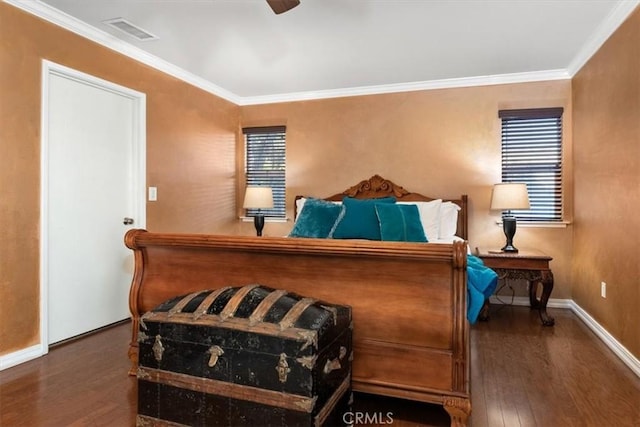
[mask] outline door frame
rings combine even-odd
[[[49,81],[51,76],[57,76],[70,79],[102,90],[109,91],[133,100],[133,145],[132,158],[134,187],[133,210],[131,214],[136,220],[137,228],[146,228],[146,94],[131,89],[44,59],[42,63],[41,100],[41,161],[40,170],[41,176],[40,183],[41,187],[40,198],[40,342],[40,353],[37,357],[48,353],[49,347],[48,341],[49,267],[48,253],[49,245],[49,232],[48,228],[49,170]]]

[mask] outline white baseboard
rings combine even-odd
[[[627,367],[629,367],[636,376],[640,377],[640,360],[633,355],[588,313],[572,300],[568,299],[549,299],[547,306],[549,308],[559,308],[570,309]],[[490,297],[490,302],[496,304],[506,303],[518,306],[529,306],[529,297],[514,297],[502,295],[499,296],[500,300],[495,295]]]
[[[37,358],[42,356],[47,353],[47,349],[42,347],[41,343],[15,352],[0,356],[0,371],[17,365]]]
[[[493,294],[490,298],[490,302],[494,304],[510,304],[518,306],[529,306],[529,297],[513,297],[505,295],[499,295],[498,297]],[[547,305],[548,308],[559,308],[572,309],[572,304],[575,305],[572,300],[566,299],[549,299]]]
[[[571,309],[603,342],[618,358],[634,372],[636,376],[640,377],[640,360],[632,354],[590,315],[572,300],[571,303]]]

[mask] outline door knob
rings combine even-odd
[[[126,225],[132,225],[134,223],[134,219],[133,218],[125,217],[123,221],[123,224]]]

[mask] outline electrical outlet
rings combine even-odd
[[[602,298],[606,298],[606,286],[607,286],[605,282],[601,282],[601,296]]]

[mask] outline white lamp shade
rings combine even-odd
[[[246,189],[243,207],[245,208],[264,209],[273,208],[273,196],[271,187],[261,186],[248,186]]]
[[[505,210],[526,209],[530,209],[530,206],[527,187],[525,183],[500,183],[494,185],[492,194],[491,205],[491,210]]]

